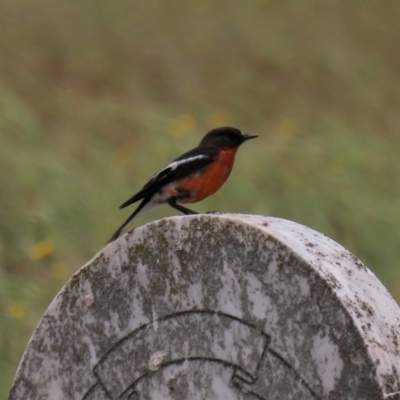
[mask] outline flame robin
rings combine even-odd
[[[140,204],[135,210],[113,235],[110,242],[115,240],[134,217],[142,213],[147,212],[161,205],[166,203],[176,210],[188,215],[197,213],[181,205],[199,202],[216,192],[224,183],[230,175],[233,166],[236,153],[241,144],[250,139],[258,137],[258,135],[244,134],[238,129],[231,127],[219,127],[208,132],[197,147],[185,153],[170,163],[153,176],[140,191],[120,206],[121,209],[141,200]]]

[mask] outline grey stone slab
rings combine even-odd
[[[269,217],[225,214],[175,217],[148,224],[110,244],[72,277],[51,304],[33,334],[17,372],[10,399],[296,399],[315,399],[396,400],[400,393],[400,309],[383,285],[356,257],[326,236],[293,222]]]

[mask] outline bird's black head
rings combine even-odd
[[[200,143],[200,146],[206,146],[215,147],[223,149],[227,149],[239,147],[243,143],[248,140],[258,137],[258,135],[246,134],[242,134],[241,130],[231,127],[221,127],[213,129],[206,134]]]

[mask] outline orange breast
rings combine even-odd
[[[193,195],[180,202],[183,203],[194,203],[200,201],[216,192],[224,183],[230,175],[233,165],[235,156],[237,149],[231,149],[227,150],[221,151],[216,161],[206,168],[200,173],[180,181],[178,189],[192,193]]]

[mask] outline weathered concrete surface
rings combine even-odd
[[[10,399],[279,399],[315,399],[394,400],[400,398],[400,310],[394,300],[375,276],[355,257],[339,245],[323,235],[293,222],[269,217],[227,214],[175,217],[148,224],[110,244],[72,278],[53,301],[33,335],[19,367]]]

